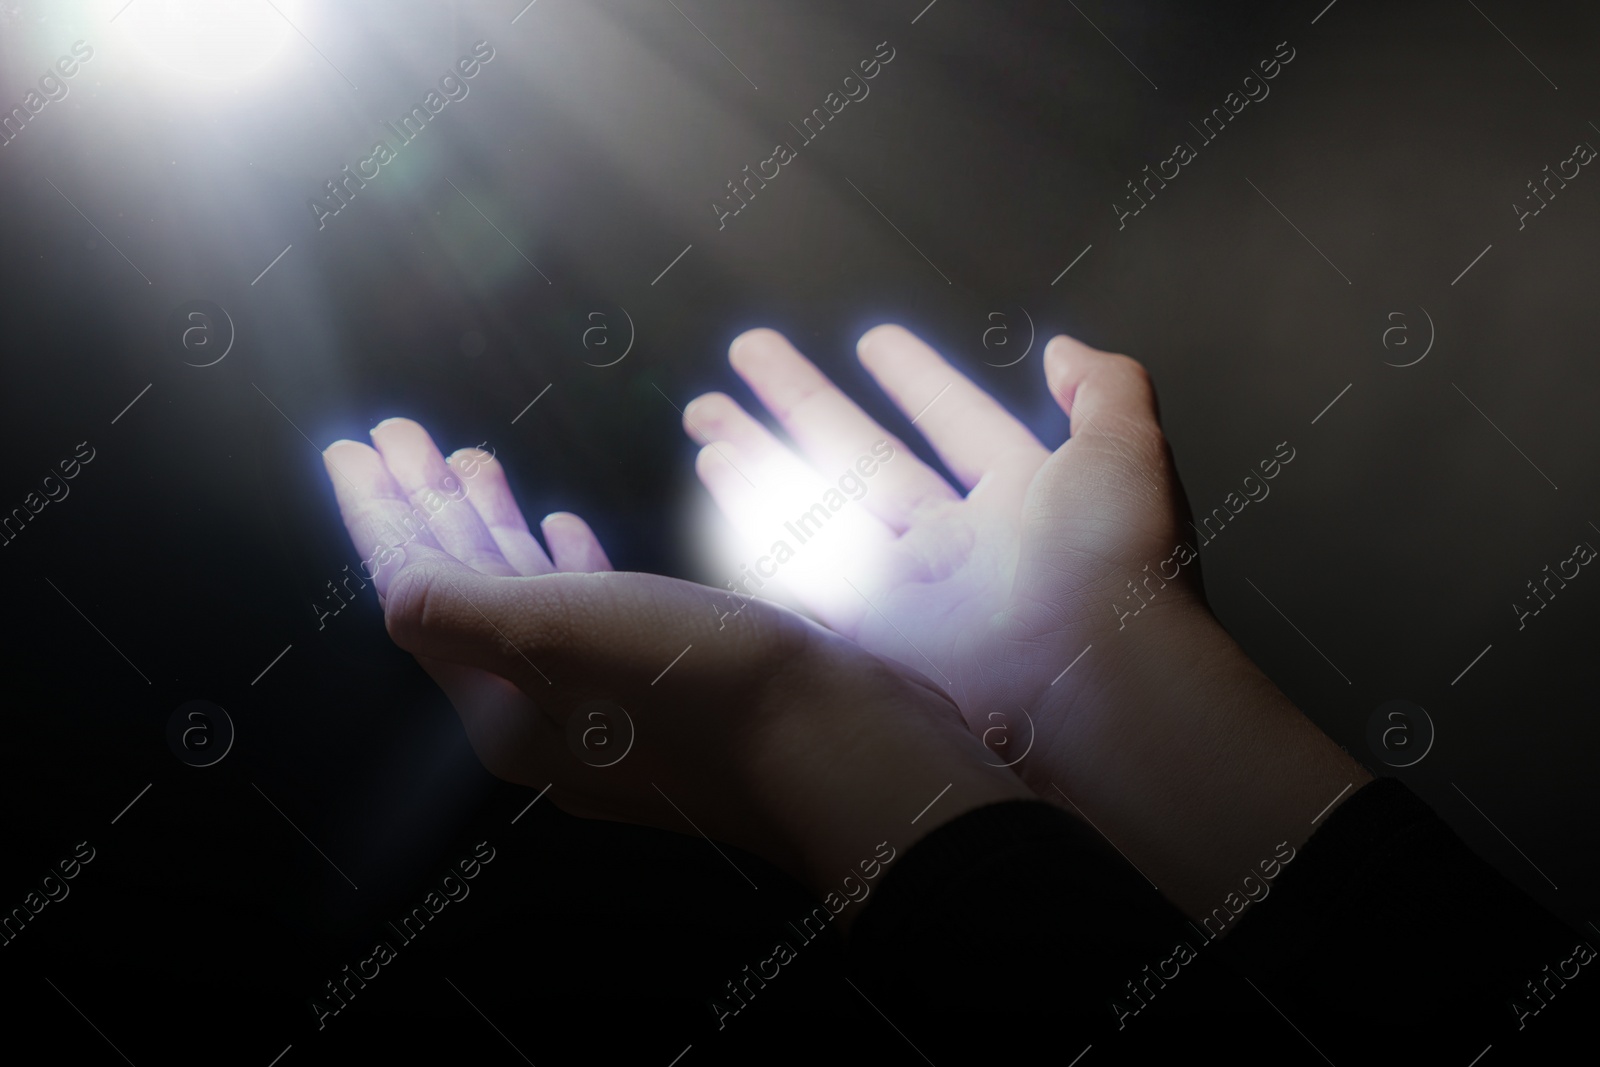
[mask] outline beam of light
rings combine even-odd
[[[161,70],[214,81],[236,81],[257,72],[279,55],[295,32],[293,22],[300,14],[300,4],[294,0],[165,0],[136,0],[117,17],[116,25],[127,33],[142,54]]]

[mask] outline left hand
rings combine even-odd
[[[576,516],[551,516],[541,525],[551,552],[545,554],[524,521],[497,461],[471,449],[445,460],[420,425],[392,418],[372,431],[375,447],[339,441],[324,453],[347,529],[360,552],[378,551],[373,578],[393,640],[416,656],[450,698],[482,763],[499,778],[549,790],[553,803],[573,814],[706,834],[762,856],[823,893],[884,841],[901,849],[950,818],[995,800],[1029,796],[1013,776],[984,766],[983,751],[948,700],[920,679],[787,610],[763,603],[750,604],[734,626],[718,626],[712,589],[656,575],[615,573],[592,533]],[[611,750],[586,745],[589,708],[603,701]],[[935,795],[941,798],[927,818],[909,822]],[[410,522],[414,538],[398,533]]]

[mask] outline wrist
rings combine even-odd
[[[749,794],[768,832],[765,855],[822,899],[848,896],[847,877],[861,883],[877,874],[934,829],[978,807],[1009,799],[1034,799],[1030,790],[1009,771],[992,765],[993,758],[968,729],[952,703],[928,687],[908,682],[900,670],[852,650],[844,670],[837,655],[795,657],[768,687],[759,726],[750,739],[745,765],[750,769]],[[839,913],[840,926],[847,927],[862,909],[846,907]],[[823,642],[843,641],[828,634]]]
[[[1197,603],[1158,614],[1106,644],[1106,655],[1071,688],[1046,697],[1049,716],[1062,724],[1053,740],[1058,758],[1047,764],[1070,769],[1049,781],[1038,781],[1043,761],[1025,778],[1039,794],[1076,808],[1107,835],[1158,888],[1191,916],[1206,914],[1282,842],[1299,848],[1331,809],[1372,778],[1365,769],[1316,728],[1259,669],[1204,606]]]

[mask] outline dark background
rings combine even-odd
[[[1600,180],[1586,171],[1518,231],[1527,182],[1600,136],[1592,5],[1346,0],[1263,4],[872,2],[541,0],[512,23],[522,3],[280,3],[298,29],[258,75],[211,84],[152,63],[133,36],[140,3],[0,3],[0,103],[9,110],[79,38],[96,54],[0,157],[0,304],[4,317],[0,511],[9,512],[84,440],[96,457],[1,553],[8,599],[2,908],[9,910],[81,840],[97,857],[1,954],[10,1043],[40,1042],[78,1061],[239,1063],[347,1062],[382,1048],[494,1063],[622,1059],[683,1062],[906,1053],[903,1043],[837,978],[835,946],[820,946],[720,1034],[704,1002],[807,906],[800,889],[748,856],[756,893],[700,838],[576,821],[510,787],[480,769],[443,695],[386,637],[371,591],[318,629],[323,584],[355,564],[317,450],[400,413],[425,423],[446,450],[489,441],[531,517],[571,509],[589,518],[618,566],[723,582],[699,551],[708,509],[674,408],[708,387],[747,397],[724,360],[728,341],[754,324],[782,329],[901,436],[916,436],[853,363],[853,340],[871,324],[898,320],[927,338],[1056,445],[1067,427],[1043,388],[1039,350],[1058,331],[1146,362],[1194,510],[1209,511],[1285,439],[1297,459],[1204,553],[1206,586],[1219,617],[1310,717],[1374,771],[1398,774],[1511,880],[1576,926],[1597,916],[1594,678],[1600,581],[1586,570],[1520,632],[1512,604],[1582,541],[1600,544],[1592,418]],[[497,850],[472,889],[320,1033],[306,1002],[482,839]],[[496,58],[321,232],[306,203],[483,38]],[[823,135],[720,232],[710,204],[885,39],[896,57]],[[174,708],[196,698],[222,705],[238,731],[226,760],[201,770],[178,761],[164,733]],[[1373,709],[1397,697],[1425,707],[1437,735],[1424,761],[1395,771],[1366,742]],[[1284,40],[1296,56],[1212,145],[1189,130]],[[215,367],[185,366],[179,310],[200,298],[227,310],[236,344]],[[1183,139],[1199,156],[1121,231],[1112,204]],[[609,347],[583,346],[592,311],[607,315]]]

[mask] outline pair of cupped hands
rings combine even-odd
[[[997,801],[1036,798],[1060,804],[1091,824],[1172,901],[1191,915],[1207,914],[1281,840],[1300,845],[1329,801],[1370,776],[1310,723],[1250,661],[1208,610],[1194,562],[1172,579],[1150,578],[1184,540],[1188,513],[1147,374],[1138,362],[1058,336],[1044,349],[1044,383],[1070,420],[1071,438],[1054,451],[925,343],[898,325],[871,329],[857,344],[860,363],[924,437],[958,484],[954,486],[867,414],[776,331],[750,330],[730,345],[729,362],[793,442],[797,453],[725,394],[704,394],[683,409],[685,431],[702,446],[696,471],[725,513],[747,525],[778,479],[828,486],[839,472],[872,469],[863,495],[845,505],[861,547],[835,576],[803,568],[793,591],[820,623],[776,603],[661,576],[617,571],[583,519],[559,512],[541,522],[542,546],[515,502],[499,460],[475,447],[444,456],[420,424],[395,417],[371,430],[372,445],[339,440],[323,454],[347,530],[361,556],[379,561],[373,577],[390,635],[424,667],[451,700],[482,763],[500,778],[543,790],[566,812],[707,835],[766,858],[821,894],[885,840],[902,849],[955,817]],[[619,759],[583,759],[568,719],[618,707]],[[894,449],[890,461],[859,465],[880,441]],[[1128,617],[1130,580],[1148,605]]]

